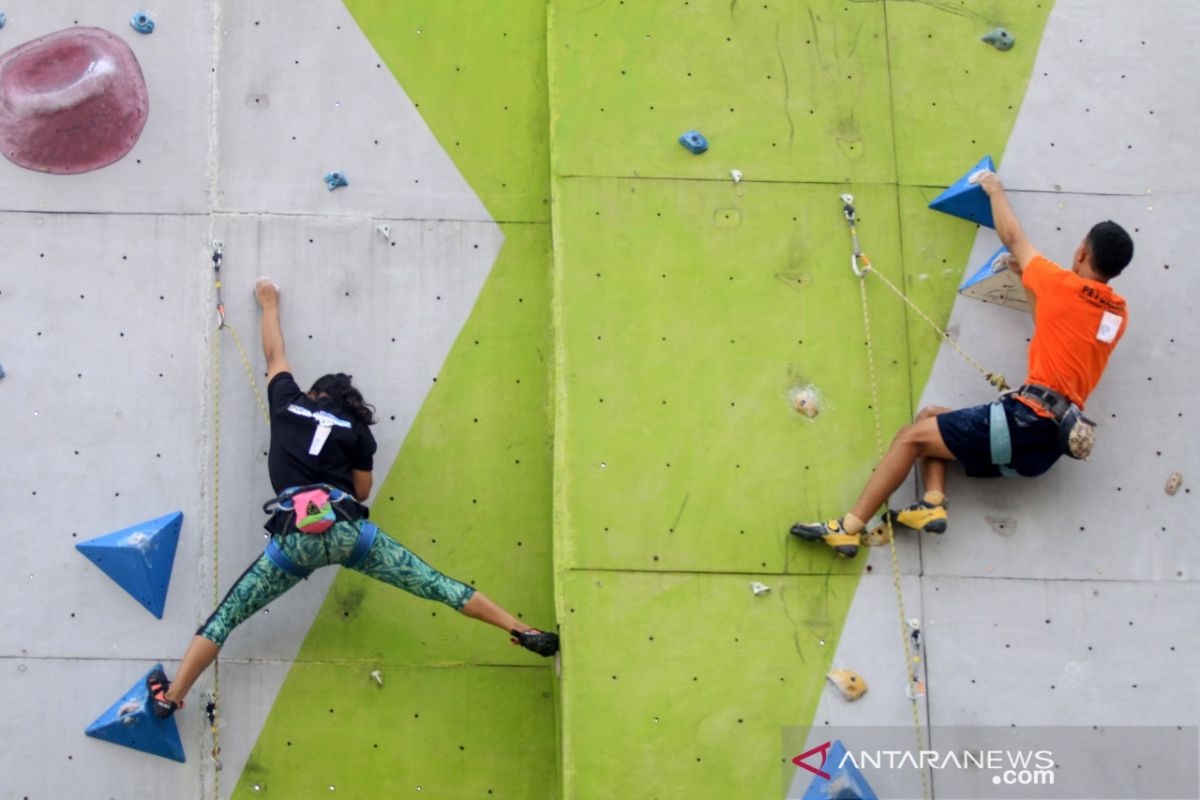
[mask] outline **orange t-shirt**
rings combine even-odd
[[[1099,381],[1112,351],[1125,332],[1127,320],[1126,302],[1106,284],[1083,278],[1038,255],[1025,266],[1022,277],[1023,285],[1035,301],[1034,308],[1035,331],[1029,347],[1029,368],[1027,382],[1042,385],[1063,394],[1082,409],[1088,397]],[[1042,416],[1051,416],[1035,401],[1021,396],[1019,399]]]

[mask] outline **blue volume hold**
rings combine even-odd
[[[138,11],[131,16],[130,23],[134,30],[143,34],[149,34],[153,32],[155,27],[155,22],[148,12],[144,11]]]
[[[1008,249],[1002,246],[977,270],[960,285],[959,289],[960,293],[990,278],[994,275],[1007,269],[1006,264],[1001,258],[1009,253]]]
[[[995,172],[995,166],[990,156],[985,156],[980,162],[930,203],[929,208],[968,220],[990,228],[995,228],[992,214],[990,200],[981,185],[969,183],[969,177],[977,171],[985,169]]]
[[[705,152],[708,148],[708,143],[706,139],[702,134],[695,130],[689,130],[681,135],[678,141],[693,154],[697,155]]]
[[[323,176],[329,190],[332,191],[340,187],[349,186],[348,181],[345,174],[340,171],[332,171]]]
[[[856,800],[877,800],[877,796],[853,761],[847,757],[847,751],[841,740],[835,740],[829,750],[824,770],[829,776],[828,780],[819,775],[814,776],[802,800],[842,800],[852,798]]]
[[[176,512],[103,536],[77,544],[76,548],[160,620],[164,609],[183,517],[182,512]]]
[[[136,683],[115,703],[84,730],[88,736],[179,762],[185,762],[186,758],[174,717],[159,719],[153,715],[149,703],[149,692],[145,681],[153,671],[162,669],[162,664],[158,664]]]

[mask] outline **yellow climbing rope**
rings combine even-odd
[[[853,195],[845,194],[841,196],[844,206],[843,212],[850,225],[854,251],[851,258],[853,272],[861,279],[870,274],[876,277],[934,330],[943,341],[947,343],[970,364],[995,388],[1000,392],[1005,392],[1011,388],[1002,374],[990,371],[984,367],[961,347],[948,332],[943,329],[885,276],[872,268],[870,261],[861,249],[856,229],[856,214],[853,204]]]
[[[212,508],[213,530],[212,605],[214,609],[221,600],[219,573],[220,497],[220,463],[221,429],[220,405],[221,393],[221,330],[229,331],[263,417],[269,424],[269,413],[258,386],[248,357],[236,328],[226,320],[220,271],[223,258],[223,245],[214,241],[212,258],[217,308],[217,328],[212,338],[211,362],[213,393],[213,443]],[[213,792],[214,798],[219,798],[221,769],[218,707],[220,692],[219,656],[213,663],[213,683],[206,709],[213,743],[211,754],[215,770]]]
[[[844,213],[850,226],[853,242],[852,268],[858,278],[864,323],[873,416],[878,459],[882,460],[884,453],[881,416],[871,330],[869,305],[865,282],[866,275],[870,273],[882,278],[880,274],[872,269],[869,259],[863,254],[859,242],[852,196],[843,194]],[[916,668],[921,656],[913,654],[907,614],[904,599],[893,525],[890,515],[884,515],[892,567],[892,572],[903,645],[905,665],[908,684],[906,693],[910,701],[917,751],[925,749],[922,734],[918,701],[924,696],[923,687],[916,675]],[[927,800],[930,796],[926,769],[920,769],[923,797]],[[925,315],[917,309],[921,316],[937,329],[936,325]],[[991,381],[990,374],[976,364],[977,368]],[[884,283],[899,293],[885,278]],[[964,354],[972,364],[977,363]],[[939,329],[946,341],[950,340]],[[890,508],[890,496],[887,503]]]

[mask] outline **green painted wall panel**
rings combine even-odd
[[[960,285],[969,267],[967,260],[978,231],[977,226],[947,215],[929,211],[928,205],[940,192],[940,188],[902,187],[900,191],[900,212],[903,223],[903,256],[906,269],[904,291],[939,327],[945,328]],[[929,324],[913,312],[907,312],[913,396],[911,400],[912,408],[916,411],[942,341]],[[981,376],[976,386],[982,403],[989,395],[990,389]],[[933,397],[934,404],[943,403]]]
[[[849,477],[866,474],[877,457],[859,287],[849,265],[850,240],[835,186],[615,179],[562,179],[558,188],[559,267],[562,273],[565,420],[568,530],[573,546],[572,567],[770,572],[830,570],[831,550],[822,546],[797,546],[783,537],[798,515],[840,515],[861,488]],[[884,404],[884,425],[892,429],[906,420],[908,391],[903,307],[871,282],[872,322],[881,392],[904,402]],[[853,187],[867,216],[862,226],[882,271],[900,283],[895,190],[884,186]],[[814,382],[824,397],[824,411],[813,421],[800,416],[790,406],[788,388],[800,382]],[[837,559],[832,569],[856,571],[857,566]]]
[[[886,0],[887,22],[895,115],[896,148],[899,179],[903,185],[949,186],[986,153],[1000,161],[1026,90],[1052,0],[976,0],[972,2]],[[1003,53],[980,41],[981,35],[996,27],[1005,27],[1017,39],[1013,49]]]
[[[781,728],[810,723],[833,651],[824,649],[840,631],[862,563],[837,560],[822,546],[787,541],[784,532],[792,520],[840,515],[852,503],[877,458],[858,281],[849,270],[849,238],[837,198],[843,190],[855,193],[863,247],[881,272],[944,326],[975,235],[975,226],[927,210],[937,184],[948,185],[987,151],[1000,156],[1018,108],[1047,9],[1004,3],[591,3],[551,1],[550,58],[558,351],[556,442],[556,590],[566,641],[562,695],[564,797],[778,797]],[[938,337],[877,279],[866,279],[885,442],[911,418],[939,346]],[[826,402],[816,421],[801,420],[787,405],[787,388],[802,379],[817,384]],[[991,16],[1015,31],[1026,49],[1002,55],[977,40]],[[691,126],[710,136],[712,150],[693,158],[673,140]],[[929,33],[967,38],[947,50],[927,46]],[[766,600],[748,592],[752,578],[776,587]],[[781,115],[778,78],[786,65],[788,100]],[[746,176],[739,186],[727,177],[734,167]],[[795,106],[813,112],[796,124]]]
[[[383,667],[381,687],[370,678],[371,665],[304,663],[290,669],[283,693],[304,702],[276,703],[259,745],[244,769],[235,792],[235,797],[289,799],[323,797],[360,800],[404,798],[451,800],[470,798],[547,798],[555,796],[555,738],[544,731],[544,720],[553,716],[552,674],[547,670],[514,667],[422,668]]]
[[[346,5],[432,130],[497,221],[549,221],[549,164],[547,116],[545,5],[542,0],[404,0],[344,0]]]
[[[757,597],[748,588],[755,576],[575,571],[566,576],[566,594],[573,599],[563,622],[573,642],[590,644],[564,651],[564,674],[571,678],[564,694],[564,795],[579,800],[622,798],[670,800],[687,797],[766,798],[781,796],[781,731],[785,726],[808,725],[823,689],[823,676],[835,651],[844,614],[858,581],[857,576],[793,577],[777,576],[769,581],[773,591]]]
[[[735,167],[749,178],[777,180],[889,182],[895,181],[883,4],[821,0],[809,2],[734,3],[709,0],[658,2],[595,2],[591,0],[555,0],[550,3],[550,56],[554,170],[556,175],[656,176],[723,178]],[[676,138],[687,129],[698,129],[710,140],[710,152],[694,157],[676,142]]]

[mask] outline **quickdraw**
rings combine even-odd
[[[873,269],[871,262],[862,250],[856,228],[857,220],[853,195],[844,193],[841,197],[843,204],[843,213],[847,221],[851,232],[853,247],[851,258],[851,266],[855,276],[862,280],[869,274],[875,275],[880,281],[903,301],[947,343],[980,373],[988,383],[1001,392],[1009,391],[1010,387],[1002,374],[989,371],[960,347],[950,334],[943,329],[896,286],[881,273]]]

